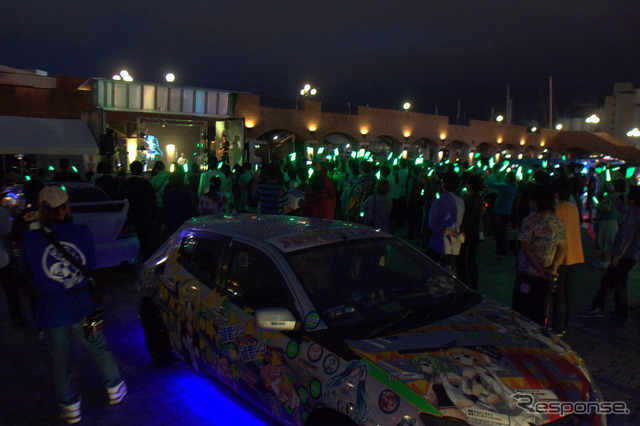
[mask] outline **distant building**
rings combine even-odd
[[[603,131],[616,138],[635,146],[640,145],[640,138],[626,135],[634,128],[640,128],[640,89],[633,87],[633,83],[627,82],[615,84],[613,94],[606,97],[605,102],[603,115],[600,122],[599,130]]]

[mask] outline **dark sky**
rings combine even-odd
[[[307,81],[319,90],[316,100],[342,107],[362,105],[400,110],[403,102],[410,101],[414,111],[457,116],[458,98],[465,118],[489,120],[492,107],[503,114],[505,108],[507,84],[513,99],[514,123],[543,118],[548,105],[549,77],[553,76],[554,100],[560,115],[569,114],[574,103],[592,103],[611,93],[615,82],[628,81],[640,86],[640,0],[444,0],[280,1],[276,0],[194,1],[131,1],[7,0],[0,2],[0,64],[17,68],[46,70],[50,75],[109,77],[124,68],[138,81],[162,82],[167,71],[177,74],[176,84],[244,92],[292,100]]]

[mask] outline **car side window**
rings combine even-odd
[[[293,298],[280,272],[272,261],[263,252],[251,247],[239,244],[235,244],[232,251],[226,288],[230,295],[240,302],[253,309],[268,307],[283,307],[291,309],[293,305]]]
[[[220,285],[220,262],[224,249],[228,247],[228,240],[221,238],[202,236],[189,236],[182,240],[179,250],[179,261],[185,267],[206,285],[211,287]]]

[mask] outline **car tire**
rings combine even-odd
[[[329,425],[333,426],[342,425],[356,425],[356,423],[347,416],[332,409],[326,408],[321,408],[316,410],[310,414],[305,423],[305,425],[309,426],[316,425]]]
[[[143,327],[145,340],[148,351],[154,362],[158,365],[165,365],[172,357],[172,350],[168,334],[166,327],[158,310],[151,301],[147,300],[141,306],[141,323]]]

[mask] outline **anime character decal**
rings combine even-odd
[[[366,389],[366,382],[369,372],[369,366],[362,361],[358,360],[354,360],[349,362],[343,372],[333,377],[328,381],[323,397],[325,404],[348,416],[357,423],[364,423],[369,416],[372,406],[370,398]]]
[[[178,347],[188,351],[194,369],[198,372],[198,359],[200,358],[198,325],[201,293],[201,285],[199,281],[191,279],[180,283],[178,293],[178,302],[179,306],[178,311]]]
[[[476,347],[472,349],[467,347],[453,347],[430,353],[422,353],[412,358],[411,363],[417,372],[421,373],[428,384],[426,391],[422,396],[427,400],[445,416],[461,420],[472,425],[483,424],[488,420],[501,424],[521,425],[538,424],[543,420],[542,416],[525,413],[517,405],[517,400],[511,397],[517,392],[504,383],[499,374],[501,368],[486,351],[490,352],[490,348]]]
[[[488,356],[477,351],[463,347],[455,347],[447,350],[446,356],[463,371],[458,377],[460,381],[456,383],[459,397],[456,402],[457,407],[463,409],[471,406],[477,403],[487,409],[498,411],[509,416],[519,415],[522,410],[516,406],[516,400],[510,397],[515,392],[504,383],[497,373],[497,367],[491,364],[491,360]]]
[[[424,375],[424,378],[429,381],[429,386],[426,393],[423,396],[445,416],[459,419],[469,423],[469,421],[466,416],[459,408],[454,401],[458,400],[458,396],[449,381],[450,377],[455,382],[460,383],[460,376],[454,373],[448,366],[442,357],[426,353],[413,357],[411,362],[418,372]]]

